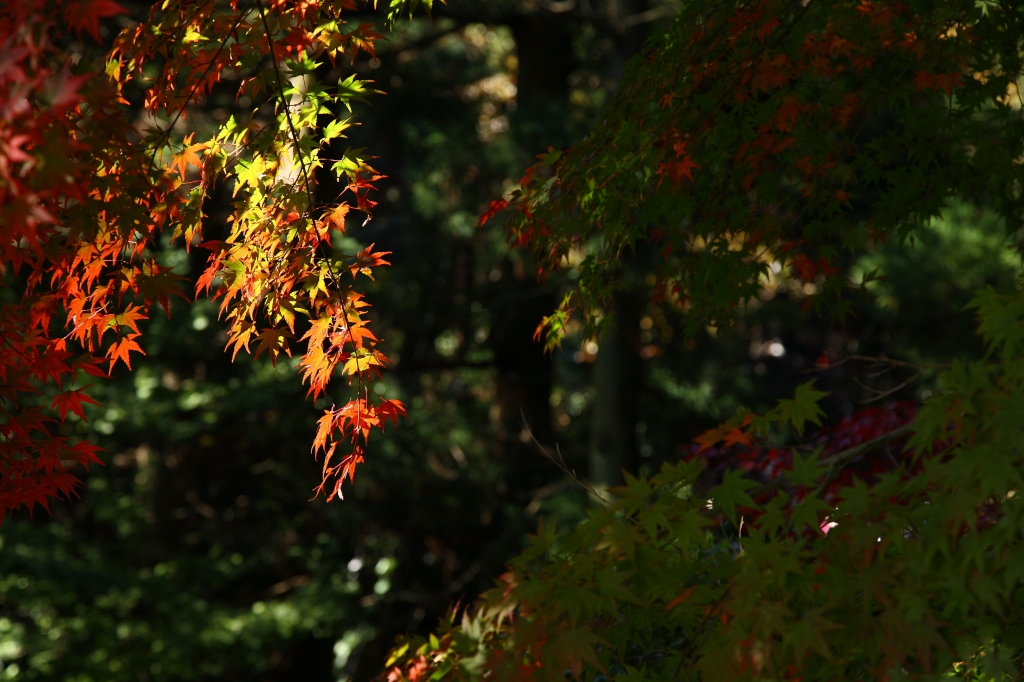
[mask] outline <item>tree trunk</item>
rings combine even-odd
[[[636,473],[639,464],[636,428],[643,369],[639,352],[639,320],[643,301],[636,291],[628,291],[618,295],[613,303],[613,322],[604,330],[599,340],[597,357],[593,366],[593,382],[596,394],[593,406],[590,451],[590,481],[598,490],[623,483],[622,471]]]

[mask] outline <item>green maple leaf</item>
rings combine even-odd
[[[736,471],[728,471],[724,474],[722,483],[712,492],[713,505],[721,509],[729,519],[734,519],[736,515],[736,507],[741,506],[753,508],[759,507],[745,491],[757,486],[755,482],[742,478],[742,472]]]
[[[237,165],[236,176],[240,182],[256,188],[260,183],[260,179],[266,168],[266,163],[262,156],[256,156],[251,162],[241,161]]]
[[[771,413],[774,420],[784,423],[790,422],[798,435],[802,435],[807,422],[821,426],[821,419],[825,414],[819,405],[820,400],[828,394],[813,388],[813,381],[798,386],[792,399],[781,399]]]
[[[351,113],[351,106],[353,102],[367,102],[367,95],[378,92],[368,87],[370,81],[357,80],[354,74],[343,80],[339,80],[337,90],[337,100],[345,105],[345,106]]]
[[[801,531],[805,525],[813,529],[819,529],[822,520],[828,512],[832,511],[831,507],[820,499],[807,499],[805,502],[795,507],[791,514],[791,522],[793,527],[797,532]]]
[[[824,472],[820,464],[821,446],[805,457],[801,457],[799,453],[793,452],[793,459],[792,470],[787,474],[787,478],[793,483],[810,488],[814,487]]]
[[[343,131],[351,126],[350,119],[335,119],[326,126],[323,131],[323,140],[326,141],[342,136]]]

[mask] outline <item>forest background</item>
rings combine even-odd
[[[6,519],[0,531],[0,659],[7,679],[369,679],[380,672],[396,634],[429,631],[453,601],[470,600],[489,586],[541,517],[569,526],[582,517],[589,499],[543,452],[557,445],[569,468],[600,485],[615,484],[619,471],[654,471],[701,434],[744,407],[763,412],[812,377],[824,391],[826,414],[876,423],[892,401],[919,401],[932,393],[934,374],[852,361],[825,372],[820,358],[888,356],[931,367],[982,354],[972,316],[962,309],[980,286],[1011,289],[1020,262],[999,221],[978,205],[954,205],[907,247],[889,245],[841,264],[852,275],[883,274],[849,320],[839,323],[803,310],[815,287],[780,267],[763,282],[762,305],[749,307],[731,328],[709,328],[687,340],[672,313],[646,303],[651,285],[641,278],[624,287],[616,301],[618,324],[596,340],[571,327],[561,349],[545,355],[533,332],[577,275],[573,268],[539,283],[528,255],[509,247],[498,226],[475,227],[488,202],[511,189],[538,152],[578,140],[587,131],[630,57],[679,8],[671,3],[618,0],[582,2],[454,1],[397,26],[374,60],[360,56],[352,67],[387,93],[359,106],[361,126],[349,134],[353,145],[371,150],[384,179],[373,220],[348,232],[352,250],[375,243],[393,262],[369,285],[375,329],[395,364],[375,389],[410,406],[409,421],[371,442],[366,463],[342,502],[307,501],[319,467],[307,450],[318,417],[288,362],[272,365],[223,353],[226,335],[213,303],[174,304],[174,316],[146,322],[144,356],[96,387],[100,403],[74,430],[104,447],[104,466],[91,469],[81,499]],[[185,277],[198,278],[204,256],[168,245],[160,257]],[[245,104],[214,93],[195,114],[216,119]],[[106,39],[122,28],[117,17],[102,21],[98,34]]]

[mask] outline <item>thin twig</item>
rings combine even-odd
[[[636,14],[625,17],[619,22],[621,26],[627,28],[644,23],[650,22],[665,17],[677,14],[682,6],[681,3],[671,3]]]
[[[889,396],[905,387],[923,375],[926,370],[922,369],[905,381],[889,389],[885,390],[872,389],[861,382],[854,378],[854,381],[863,388],[876,394],[875,396],[859,401],[862,405],[879,400]]]
[[[557,445],[556,448],[557,459],[551,454],[550,450],[539,442],[530,428],[522,408],[520,412],[523,419],[524,426],[530,438],[543,456],[544,456],[557,466],[562,472],[568,476],[586,491],[607,506],[611,506],[611,502],[600,493],[589,483],[578,477],[574,470],[570,469],[564,460]]]
[[[150,160],[150,172],[156,164],[156,155],[159,150],[159,145],[167,141],[174,127],[183,114],[188,105],[192,100],[198,88],[206,79],[212,69],[216,64],[221,52],[227,44],[227,37],[219,45],[202,76],[194,85],[184,101],[180,106],[174,117],[166,130],[162,131],[158,143],[154,143],[153,153]],[[247,7],[240,12],[238,18],[230,31],[233,33],[251,8],[251,2]]]
[[[704,619],[698,628],[687,658],[688,662],[687,667],[680,678],[676,678],[684,682],[688,677],[696,661],[700,651],[713,631],[713,627],[708,627],[712,622],[712,617],[718,615],[718,608],[721,604],[729,595],[731,591],[731,585],[727,585],[723,594],[710,604]],[[677,673],[683,659],[682,658],[676,668]]]
[[[820,372],[831,370],[841,366],[851,361],[866,362],[872,363],[878,365],[886,365],[890,367],[902,367],[913,368],[923,370],[934,370],[949,369],[949,364],[927,364],[904,361],[894,359],[883,356],[865,356],[854,354],[849,354],[834,362],[830,362],[827,366],[815,367],[805,370],[801,373]]]
[[[925,369],[931,370],[948,368],[950,365],[934,365],[897,360],[883,356],[866,356],[851,354],[845,357],[851,360],[869,362],[873,362],[879,364],[904,367],[910,367],[924,370]]]
[[[878,437],[834,454],[821,460],[818,464],[829,469],[825,473],[826,483],[832,480],[848,464],[857,457],[881,445],[903,437],[909,434],[912,429],[912,424],[908,423]],[[749,496],[755,498],[770,492],[783,485],[789,483],[788,477],[783,475],[750,491]]]

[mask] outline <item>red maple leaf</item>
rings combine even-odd
[[[80,389],[63,391],[56,395],[52,403],[51,408],[57,408],[62,420],[66,418],[67,411],[71,411],[83,419],[86,419],[81,403],[87,403],[99,406],[97,401],[83,392],[85,387]]]
[[[507,207],[507,202],[503,199],[497,199],[490,202],[488,208],[480,217],[477,222],[477,227],[483,227],[494,215]]]
[[[99,38],[99,20],[104,17],[113,16],[128,12],[125,8],[111,0],[80,0],[76,2],[71,2],[66,9],[64,17],[70,27],[79,34],[84,30],[91,34],[98,42]]]

